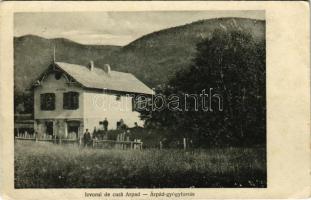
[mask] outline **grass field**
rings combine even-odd
[[[138,187],[142,188],[211,187],[266,187],[266,157],[264,148],[225,148],[185,151],[168,149],[170,150],[147,149],[142,151],[136,150],[92,149],[58,145],[52,144],[45,144],[30,142],[15,143],[15,188],[133,188]]]

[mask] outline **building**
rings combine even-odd
[[[34,121],[32,115],[33,114],[27,114],[15,113],[14,116],[14,136],[17,136],[21,134],[25,134],[26,132],[31,135],[33,134],[34,130]]]
[[[60,62],[53,62],[48,68],[33,85],[34,93],[34,128],[38,135],[51,136],[57,136],[63,138],[81,138],[83,133],[87,128],[91,133],[95,128],[98,129],[102,128],[102,122],[106,117],[109,123],[108,129],[116,129],[118,121],[123,120],[125,124],[130,127],[134,126],[135,122],[140,125],[144,124],[139,117],[139,113],[133,109],[133,95],[141,94],[144,95],[152,95],[153,91],[133,75],[129,73],[119,72],[111,70],[107,63],[102,70],[102,68],[95,67],[93,62],[91,61],[88,66],[84,66]]]

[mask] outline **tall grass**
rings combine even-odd
[[[139,151],[135,150],[95,149],[66,146],[51,144],[32,143],[15,143],[15,188],[117,188],[132,188],[136,187],[145,188],[161,188],[166,187],[170,188],[181,187],[266,187],[266,167],[265,150],[261,148],[228,148],[186,151],[180,150],[165,150],[151,149]]]

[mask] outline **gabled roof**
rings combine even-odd
[[[55,62],[55,65],[65,72],[74,79],[82,85],[87,88],[100,89],[104,89],[116,91],[145,94],[154,94],[153,90],[152,90],[147,86],[130,73],[127,73],[115,71],[110,71],[108,75],[103,69],[95,67],[91,71],[88,67],[79,65],[66,63],[62,62]]]

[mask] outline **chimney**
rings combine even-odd
[[[110,74],[111,69],[109,64],[105,64],[104,67],[104,71],[108,74]]]
[[[94,62],[91,60],[88,65],[88,69],[91,71],[95,70],[94,69]]]

